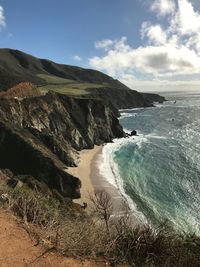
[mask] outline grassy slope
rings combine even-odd
[[[0,49],[0,91],[4,90],[5,91],[17,84],[21,82],[30,82],[40,87],[41,92],[45,93],[50,90],[69,95],[85,95],[92,94],[93,96],[102,98],[106,100],[112,101],[113,106],[120,109],[127,108],[151,106],[154,101],[161,102],[165,99],[152,95],[151,96],[142,94],[129,88],[120,82],[101,72],[94,70],[81,68],[74,66],[59,64],[53,62],[49,60],[37,58],[17,50],[5,49]]]
[[[76,82],[78,81],[63,78],[52,75],[42,74],[38,74],[37,76],[43,79],[47,84],[40,86],[40,88],[41,92],[45,93],[51,90],[56,92],[65,94],[74,95],[82,95],[89,94],[88,88],[89,89],[96,88],[100,88],[105,85],[103,84],[98,84],[86,82]]]
[[[73,94],[77,95],[84,94],[88,94],[87,89],[106,87],[116,88],[121,89],[127,89],[127,87],[118,81],[113,79],[109,76],[95,70],[85,69],[78,67],[60,64],[57,64],[49,60],[41,59],[29,55],[17,50],[5,49],[0,49],[0,90],[6,90],[12,86],[20,82],[28,81],[34,83],[40,87],[41,91],[45,92],[49,90],[53,90],[57,92],[61,92],[67,94]]]

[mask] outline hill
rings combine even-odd
[[[130,89],[119,81],[101,72],[94,70],[81,68],[79,67],[55,63],[49,60],[37,58],[17,50],[8,49],[0,49],[0,91],[5,91],[21,82],[30,82],[39,87],[41,92],[45,93],[52,90],[59,93],[63,93],[69,95],[83,95],[99,97],[109,101],[112,99],[112,104],[117,108],[127,108],[151,106],[154,101],[154,94],[149,99],[148,95],[142,94]],[[155,94],[155,99],[160,102],[164,101],[164,97],[159,97]]]
[[[97,86],[105,86],[105,85],[118,88],[118,89],[127,88],[127,87],[118,81],[113,79],[109,76],[98,71],[68,65],[58,64],[52,61],[44,59],[40,59],[27,54],[17,50],[7,49],[0,49],[0,69],[1,85],[0,89],[5,90],[14,85],[20,82],[30,81],[40,86],[49,85],[73,85],[72,89],[73,88],[79,87],[79,83],[84,83],[84,88],[88,88]],[[3,79],[3,76],[8,78]]]

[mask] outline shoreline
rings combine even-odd
[[[72,201],[81,205],[85,202],[87,205],[90,201],[90,194],[94,194],[94,190],[95,190],[91,180],[91,171],[92,167],[91,166],[96,154],[100,154],[102,150],[102,146],[97,146],[95,145],[93,149],[85,149],[79,152],[79,162],[77,167],[68,167],[66,170],[68,173],[80,179],[81,183],[81,190],[80,188],[81,194],[81,198],[79,199],[75,199]]]
[[[86,211],[90,211],[92,207],[91,205],[90,194],[93,194],[98,191],[105,191],[110,195],[113,206],[113,215],[118,216],[122,215],[127,209],[126,204],[125,206],[126,200],[121,194],[118,188],[111,184],[109,182],[104,176],[100,174],[100,170],[99,167],[102,161],[102,154],[103,146],[97,146],[95,145],[93,149],[86,149],[79,152],[80,161],[77,167],[69,167],[65,170],[69,173],[79,178],[82,184],[81,189],[81,199],[72,200],[76,203],[82,205],[84,202],[88,204]]]
[[[113,208],[113,213],[112,215],[116,216],[120,216],[126,212],[127,210],[127,205],[128,205],[126,200],[118,188],[113,185],[107,180],[105,176],[103,176],[100,172],[100,165],[103,161],[102,156],[102,148],[100,152],[95,155],[91,164],[91,176],[90,178],[94,188],[94,192],[99,191],[104,191],[110,195]]]

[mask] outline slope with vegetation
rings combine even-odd
[[[1,91],[0,94],[0,98],[5,98],[9,99],[14,98],[23,98],[27,97],[40,96],[41,94],[40,90],[33,84],[29,82],[22,82],[12,87],[6,91]]]
[[[164,227],[154,230],[144,225],[136,229],[130,218],[128,209],[125,204],[124,208],[127,212],[121,217],[113,220],[112,213],[112,204],[108,195],[104,192],[98,192],[90,198],[94,207],[89,216],[79,204],[75,204],[72,200],[80,197],[81,181],[67,172],[67,167],[76,165],[78,161],[78,151],[108,142],[112,142],[113,138],[120,138],[126,136],[118,120],[119,115],[118,108],[128,108],[152,106],[154,101],[160,102],[165,101],[163,97],[152,94],[142,94],[130,89],[118,81],[98,71],[55,63],[49,60],[40,59],[16,50],[6,49],[0,49],[0,170],[0,201],[1,205],[14,213],[19,218],[30,235],[35,238],[37,244],[42,244],[46,248],[45,252],[54,251],[70,257],[97,259],[101,262],[99,266],[118,266],[122,264],[126,266],[157,267],[180,267],[199,266],[199,238],[195,236],[186,236],[176,233],[171,229]],[[96,266],[94,262],[90,262],[87,266]],[[48,266],[45,262],[44,266]]]
[[[114,79],[107,75],[95,70],[81,68],[79,67],[54,63],[53,61],[37,58],[17,50],[7,49],[0,49],[0,90],[6,90],[14,86],[20,82],[29,82],[33,83],[39,87],[42,93],[45,93],[51,90],[69,95],[90,95],[93,97],[100,97],[108,101],[112,101],[112,104],[117,108],[127,108],[151,106],[154,101],[162,102],[165,98],[152,94],[150,98],[147,94],[142,94],[130,89],[119,81]]]
[[[184,235],[176,232],[167,225],[163,225],[158,228],[153,230],[147,226],[135,227],[125,206],[126,211],[123,217],[112,218],[112,203],[108,194],[101,191],[90,197],[94,205],[89,216],[77,206],[71,206],[65,203],[59,201],[47,192],[42,192],[37,186],[33,189],[25,182],[21,182],[10,172],[5,170],[0,172],[0,202],[1,206],[14,213],[20,220],[26,230],[33,239],[36,247],[29,245],[29,253],[24,251],[16,255],[12,255],[10,262],[14,259],[20,260],[20,255],[23,255],[25,262],[29,261],[30,266],[51,266],[47,260],[50,259],[58,266],[67,266],[67,259],[57,257],[58,262],[55,263],[56,255],[51,255],[52,252],[56,252],[65,256],[80,259],[90,259],[94,261],[83,264],[83,266],[97,266],[126,267],[130,266],[143,267],[199,267],[200,257],[200,242],[199,237],[192,235]],[[24,237],[25,233],[22,233],[22,243],[18,242],[19,245],[24,246]],[[70,267],[78,267],[80,262],[76,261],[74,266],[69,264]],[[9,247],[16,251],[16,247],[11,243]]]

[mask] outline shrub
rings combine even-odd
[[[102,257],[108,259],[114,267],[116,263],[125,263],[129,266],[146,267],[199,267],[200,259],[200,238],[194,235],[185,235],[177,233],[166,225],[163,225],[156,229],[145,226],[135,228],[132,220],[129,216],[128,210],[125,206],[126,213],[121,218],[111,218],[112,206],[110,202],[110,198],[106,193],[100,192],[91,197],[94,205],[94,212],[89,216],[83,211],[73,210],[73,204],[69,210],[69,206],[62,204],[56,199],[51,196],[42,193],[37,190],[33,190],[26,186],[16,187],[13,191],[7,188],[0,191],[6,193],[9,207],[12,211],[23,219],[29,230],[31,226],[40,241],[68,256],[87,258],[91,258]]]
[[[19,216],[23,218],[26,223],[30,223],[37,224],[41,226],[45,226],[52,225],[58,222],[59,212],[59,202],[53,198],[48,195],[44,195],[44,194],[35,189],[35,190],[30,189],[27,185],[23,185],[23,187],[16,187],[13,191],[9,196],[9,206],[12,211]]]

